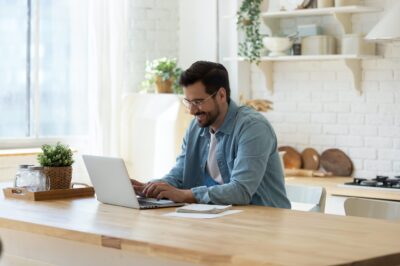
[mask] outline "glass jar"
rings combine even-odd
[[[44,174],[43,170],[44,168],[40,166],[31,166],[28,168],[29,172],[29,180],[30,184],[28,188],[31,191],[46,191],[50,189],[50,185],[49,178]]]
[[[296,38],[296,39],[293,44],[292,49],[292,54],[295,55],[301,55],[301,42],[300,38]]]
[[[29,185],[28,179],[29,177],[29,172],[28,168],[34,165],[19,165],[17,171],[15,175],[14,182],[14,187],[18,188],[24,188],[28,185]]]

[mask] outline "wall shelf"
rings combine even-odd
[[[352,32],[352,27],[351,18],[352,14],[359,13],[364,13],[379,12],[384,10],[379,8],[364,6],[342,6],[344,7],[321,8],[303,9],[292,11],[266,12],[261,14],[265,24],[269,27],[273,36],[278,32],[279,24],[276,20],[283,18],[288,18],[310,16],[321,16],[332,15],[340,25],[343,33],[348,34]]]
[[[262,71],[265,76],[266,80],[266,87],[272,94],[274,90],[273,85],[273,66],[274,62],[306,61],[330,61],[334,60],[341,61],[343,65],[351,74],[351,80],[353,88],[357,90],[360,95],[362,94],[361,83],[362,77],[361,60],[374,59],[382,58],[381,56],[361,55],[308,55],[306,56],[294,56],[262,57],[258,66]],[[235,58],[224,58],[225,61],[245,61],[244,58],[237,57]]]
[[[342,34],[347,34],[352,33],[352,15],[356,14],[378,12],[384,11],[380,8],[368,6],[356,6],[349,6],[325,8],[320,8],[302,9],[291,11],[263,12],[261,15],[265,25],[271,30],[271,35],[274,36],[279,32],[281,19],[288,18],[294,18],[312,16],[333,16],[342,30]],[[266,79],[266,89],[272,92],[274,91],[274,83],[273,76],[274,62],[309,61],[325,61],[334,60],[342,62],[343,68],[350,72],[352,87],[360,94],[362,94],[361,82],[362,80],[362,60],[374,59],[381,58],[381,56],[369,55],[346,55],[337,54],[333,55],[308,55],[294,56],[262,57],[258,66],[264,74]],[[242,58],[235,57],[223,58],[227,61],[246,61]],[[224,16],[225,19],[236,19],[235,15]]]
[[[384,10],[382,8],[378,8],[366,6],[344,6],[342,7],[319,8],[302,9],[291,11],[264,12],[261,15],[262,17],[267,18],[286,18],[290,17],[309,16],[314,16],[331,15],[337,13],[349,13],[351,14],[356,13],[360,13],[379,12]]]

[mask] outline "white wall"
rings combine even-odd
[[[131,0],[128,13],[128,30],[129,28],[128,36],[129,44],[127,56],[128,60],[127,72],[126,74],[128,78],[127,83],[128,90],[131,92],[138,91],[140,83],[144,80],[145,68],[145,64],[146,60],[150,60],[162,57],[173,57],[178,58],[178,53],[179,35],[178,31],[179,27],[179,18],[178,14],[179,6],[179,0]]]
[[[325,149],[334,147],[344,150],[351,158],[356,168],[355,175],[367,177],[372,177],[378,174],[400,175],[400,42],[387,45],[380,45],[378,50],[383,59],[362,60],[363,75],[362,82],[363,93],[360,97],[351,86],[349,75],[342,63],[334,61],[292,62],[283,62],[275,63],[274,72],[274,94],[269,93],[264,87],[264,77],[257,67],[252,67],[251,85],[253,98],[265,98],[274,101],[274,111],[265,115],[271,121],[277,133],[280,145],[294,145],[300,152],[306,147],[314,147],[321,152]],[[368,32],[384,13],[353,15],[353,27],[356,32]],[[338,25],[329,17],[304,18],[307,23],[315,22],[322,25],[325,30],[333,34],[339,32]],[[367,0],[365,5],[381,6],[389,10],[396,1]],[[296,21],[288,19],[282,22],[285,28],[295,25]],[[302,22],[300,18],[297,22]]]
[[[185,69],[189,67],[194,61],[201,60],[216,61],[218,56],[217,53],[217,1],[213,0],[180,0],[179,13],[180,20],[179,37],[179,59],[181,67]]]
[[[217,5],[215,0],[131,0],[128,13],[129,21],[128,44],[127,83],[128,91],[133,92],[139,90],[139,85],[144,80],[145,61],[161,57],[177,57],[179,66],[185,69],[189,67],[194,61],[201,60],[217,61]]]

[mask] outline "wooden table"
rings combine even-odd
[[[400,227],[398,223],[363,218],[338,216],[265,207],[248,206],[234,207],[244,212],[215,219],[201,220],[166,217],[162,215],[175,209],[146,210],[142,211],[98,203],[94,198],[87,198],[71,200],[59,200],[44,202],[35,202],[13,199],[5,199],[0,195],[0,232],[6,252],[7,245],[21,247],[24,251],[39,250],[30,254],[45,253],[40,259],[47,258],[54,264],[63,265],[63,260],[56,263],[50,254],[65,255],[67,261],[64,265],[80,265],[91,264],[106,265],[110,263],[107,259],[113,258],[114,265],[128,265],[134,261],[139,265],[157,263],[164,265],[278,265],[354,265],[400,265]],[[24,234],[28,235],[23,242],[12,243],[14,239]],[[26,247],[22,248],[22,243],[26,243]],[[66,241],[65,246],[59,241]],[[39,240],[33,241],[36,236]]]

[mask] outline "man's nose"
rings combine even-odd
[[[194,104],[190,104],[189,109],[189,111],[191,115],[195,115],[198,110],[198,106],[197,108]]]

